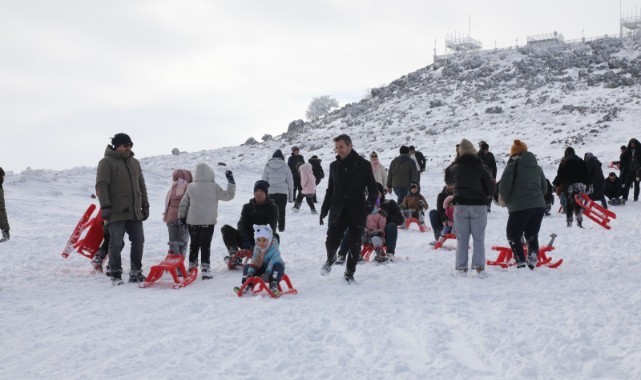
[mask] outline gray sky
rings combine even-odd
[[[619,34],[619,0],[490,0],[486,1],[334,0],[317,1],[283,0],[216,1],[60,0],[56,1],[0,0],[0,121],[2,128],[0,164],[5,170],[56,169],[96,165],[112,135],[121,131],[131,135],[137,157],[167,154],[175,147],[188,152],[242,144],[250,135],[259,140],[266,133],[276,135],[285,131],[290,121],[303,117],[311,98],[326,94],[337,98],[341,105],[360,100],[369,88],[385,84],[431,63],[435,45],[439,55],[444,53],[444,37],[455,32],[467,33],[471,15],[471,34],[487,48],[523,45],[527,36],[558,31],[567,39]],[[641,14],[641,0],[621,0],[624,15]]]

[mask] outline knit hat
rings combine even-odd
[[[299,150],[298,146],[293,146],[291,149],[292,152],[299,151]]]
[[[268,247],[271,243],[273,238],[273,232],[270,226],[268,225],[258,225],[254,224],[253,226],[254,232],[254,239],[262,238],[266,238],[268,241]]]
[[[114,149],[118,147],[119,145],[128,144],[132,144],[133,147],[133,143],[128,135],[124,133],[118,133],[113,136],[112,141],[112,145]]]
[[[318,158],[318,156],[316,155],[314,155],[310,157],[310,160],[317,160]]]
[[[527,145],[523,142],[520,140],[516,139],[511,147],[510,152],[510,156],[520,155],[527,151]]]
[[[413,188],[417,188],[418,191],[419,187],[417,183],[415,182],[410,182],[410,191]]]
[[[480,141],[479,144],[480,149],[485,151],[489,150],[489,145],[484,141]]]
[[[269,186],[270,186],[268,182],[264,180],[258,180],[254,185],[254,192],[258,191],[256,190],[260,190],[263,191],[267,196],[268,194],[268,190]]]
[[[464,155],[476,155],[477,151],[474,146],[470,141],[466,139],[462,139],[458,147],[458,151],[461,156]]]
[[[612,172],[610,172],[608,176],[611,177],[616,177],[616,173]]]
[[[409,147],[408,147],[404,145],[400,147],[400,154],[409,154],[410,152]]]
[[[284,156],[281,150],[279,149],[278,149],[273,153],[272,158],[280,158],[280,159],[284,160]]]

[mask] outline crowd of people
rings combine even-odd
[[[514,140],[509,153],[509,159],[498,181],[496,160],[485,141],[480,141],[478,151],[472,142],[464,138],[456,146],[454,161],[444,170],[444,185],[432,210],[421,193],[420,178],[426,167],[426,157],[412,146],[402,146],[387,170],[375,151],[369,153],[369,161],[354,149],[350,136],[343,134],[333,139],[337,159],[330,163],[325,194],[320,210],[319,223],[327,226],[325,242],[326,260],[321,269],[321,275],[328,276],[335,265],[345,264],[344,279],[352,283],[363,245],[372,246],[377,262],[394,261],[399,228],[405,228],[405,218],[415,218],[422,227],[427,212],[434,238],[430,244],[438,247],[448,234],[454,234],[457,240],[455,274],[466,275],[470,270],[485,278],[485,231],[492,201],[507,208],[506,238],[513,252],[517,267],[535,269],[539,247],[538,236],[544,216],[549,215],[557,193],[568,227],[583,227],[582,208],[575,195],[586,196],[604,206],[625,204],[633,187],[633,200],[638,201],[641,176],[641,147],[636,139],[621,147],[620,160],[609,165],[619,169],[619,175],[612,171],[604,178],[602,164],[594,154],[587,151],[581,159],[572,147],[566,147],[553,182],[547,180],[534,154],[522,140]],[[298,147],[293,146],[287,164],[282,150],[276,150],[266,163],[260,179],[255,182],[251,199],[243,205],[236,228],[226,224],[220,229],[227,252],[225,259],[231,267],[244,264],[237,253],[248,250],[251,259],[244,266],[242,280],[260,275],[273,292],[278,292],[278,284],[284,273],[285,265],[280,253],[280,235],[286,228],[287,203],[293,203],[292,210],[299,211],[304,198],[312,214],[316,214],[317,187],[325,175],[320,159],[313,155],[306,163]],[[139,161],[134,157],[132,140],[127,134],[118,133],[112,139],[98,165],[96,177],[96,193],[105,225],[103,242],[92,261],[92,266],[102,272],[104,261],[108,261],[106,272],[114,285],[123,284],[121,256],[126,233],[130,242],[130,261],[129,282],[137,283],[145,280],[142,270],[144,238],[143,222],[149,217],[149,204],[146,185]],[[181,168],[173,171],[171,185],[166,196],[163,215],[172,252],[187,257],[190,271],[200,266],[203,280],[212,278],[211,263],[211,244],[217,220],[218,202],[233,200],[237,191],[232,171],[225,171],[226,189],[216,182],[213,169],[207,163],[199,163],[194,172]],[[5,172],[0,168],[0,243],[10,239],[2,185]],[[471,265],[469,258],[469,238],[473,239]]]

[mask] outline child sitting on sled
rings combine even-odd
[[[452,204],[454,196],[450,195],[445,198],[443,205],[447,219],[444,223],[444,227],[441,231],[440,236],[436,244],[436,247],[441,247],[445,241],[447,234],[452,233],[454,222],[454,205]]]
[[[364,228],[362,239],[362,244],[372,244],[376,253],[375,260],[378,262],[384,262],[390,260],[392,253],[388,257],[385,253],[383,247],[385,240],[385,230],[387,222],[387,214],[384,209],[375,208],[373,212],[367,216],[365,230]]]
[[[410,193],[406,195],[400,206],[406,218],[410,217],[415,218],[419,221],[419,225],[424,225],[424,213],[428,208],[428,204],[426,200],[420,192],[419,188],[417,183],[413,182],[410,185]]]
[[[243,271],[242,283],[244,284],[249,277],[258,276],[269,286],[270,291],[275,295],[279,295],[278,285],[281,279],[284,274],[285,266],[280,254],[278,240],[273,238],[273,231],[269,225],[253,225],[255,242],[253,253],[250,263],[246,264]],[[234,291],[238,292],[240,288],[235,288]],[[245,289],[246,292],[252,289]]]

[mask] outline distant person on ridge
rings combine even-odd
[[[104,157],[98,164],[96,180],[96,193],[99,199],[102,217],[108,224],[110,236],[109,247],[109,266],[113,286],[123,284],[122,277],[121,252],[124,246],[124,236],[127,232],[131,243],[129,282],[136,283],[144,281],[145,277],[142,273],[142,263],[144,240],[143,222],[149,218],[149,202],[144,178],[139,161],[135,159],[132,151],[133,143],[130,137],[124,133],[117,133],[112,139],[112,144],[106,147]]]

